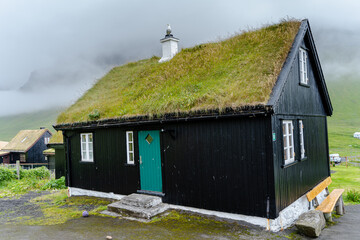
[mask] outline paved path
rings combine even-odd
[[[341,217],[337,219],[332,218],[336,221],[336,224],[334,225],[324,229],[321,234],[319,238],[320,239],[341,239],[345,240],[360,239],[360,205],[348,205],[350,206],[345,206],[345,214]]]

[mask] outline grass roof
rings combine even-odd
[[[54,148],[50,148],[43,151],[44,156],[45,155],[54,155],[55,153],[55,149]]]
[[[12,151],[25,152],[35,144],[38,140],[45,132],[50,131],[47,129],[40,129],[36,130],[23,130],[19,131],[17,135],[4,147],[1,149],[4,151]]]
[[[8,144],[8,142],[4,141],[0,141],[0,150]]]
[[[49,143],[52,144],[63,143],[63,138],[62,131],[56,131],[58,132],[54,133],[50,139]]]
[[[220,42],[202,44],[191,48],[183,49],[170,61],[163,63],[158,63],[159,58],[155,57],[116,67],[101,79],[74,104],[61,114],[57,120],[58,124],[122,117],[130,117],[142,115],[161,115],[166,113],[198,111],[230,108],[266,104],[300,26],[300,21],[287,21],[279,24],[268,26],[257,30],[245,32]]]

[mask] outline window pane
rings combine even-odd
[[[81,135],[81,140],[82,142],[86,142],[86,135]]]
[[[129,153],[129,161],[132,162],[134,161],[134,154],[133,153]]]
[[[93,149],[93,145],[94,144],[90,143],[87,145],[89,146],[89,150],[92,151]]]
[[[133,144],[131,143],[127,144],[129,145],[128,148],[129,146],[129,151],[131,151],[132,153],[133,149]]]
[[[93,141],[92,134],[89,134],[88,137],[88,141],[91,142]]]
[[[284,159],[287,160],[288,158],[288,156],[287,151],[288,153],[287,149],[284,149]]]
[[[132,132],[128,132],[128,141],[131,142],[133,141],[133,133]]]
[[[291,124],[289,123],[287,127],[288,129],[288,134],[290,135],[292,132]]]
[[[82,143],[82,150],[85,151],[86,149],[86,143]]]
[[[145,139],[149,144],[151,144],[153,140],[152,136],[149,134],[148,134]]]
[[[283,140],[284,147],[287,147],[288,145],[286,139],[288,138],[285,136],[284,135]]]
[[[294,157],[293,154],[293,149],[292,148],[288,149],[290,150],[290,158],[292,159]]]
[[[86,159],[86,152],[84,150],[82,153],[82,158],[83,160]]]
[[[290,147],[292,147],[292,137],[290,136],[289,135],[288,140],[289,140],[288,145]]]
[[[285,136],[286,132],[286,124],[284,123],[282,125],[283,129],[283,133]]]

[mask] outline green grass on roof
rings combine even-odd
[[[288,21],[253,31],[245,32],[220,42],[203,44],[190,48],[181,50],[172,60],[160,64],[157,57],[139,61],[116,67],[100,80],[75,103],[58,117],[57,123],[82,122],[92,120],[121,117],[128,117],[140,115],[159,115],[171,112],[184,112],[200,110],[221,109],[228,107],[234,108],[249,105],[264,104],[268,101],[270,94],[301,24],[297,21]]]
[[[56,131],[58,132],[54,133],[50,139],[49,143],[51,144],[62,143],[63,143],[63,138],[62,131]]]

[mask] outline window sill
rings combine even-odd
[[[281,168],[285,168],[284,169],[292,166],[297,164],[298,162],[299,161],[295,161],[291,163],[285,165],[285,164],[281,166]]]
[[[310,88],[310,85],[309,84],[301,83],[300,81],[299,85],[305,87]]]
[[[132,167],[137,165],[135,163],[129,164],[131,163],[125,163],[124,166]]]
[[[92,164],[95,162],[93,161],[80,161],[81,164]]]

